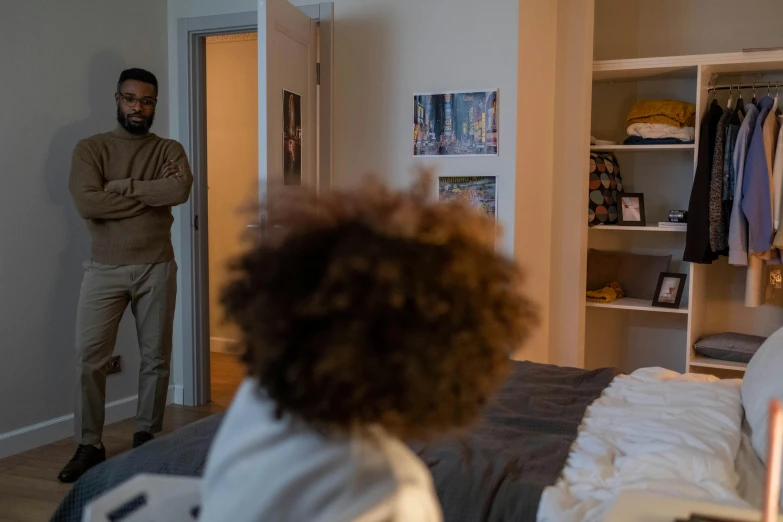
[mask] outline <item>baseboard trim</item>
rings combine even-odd
[[[74,413],[36,424],[0,434],[0,459],[34,449],[38,447],[72,437],[74,432]],[[138,396],[136,395],[107,403],[105,421],[107,425],[131,418],[136,415]],[[175,403],[176,386],[170,384],[167,395],[167,404]]]
[[[174,396],[173,403],[179,405],[184,405],[184,386],[180,385],[174,385]]]

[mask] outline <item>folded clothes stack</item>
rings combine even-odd
[[[639,100],[634,104],[627,117],[627,131],[628,137],[623,143],[627,145],[676,144],[693,143],[695,138],[695,105],[687,102],[668,100]]]
[[[621,285],[617,282],[610,282],[598,291],[586,291],[586,297],[588,302],[601,303],[608,304],[626,296]]]

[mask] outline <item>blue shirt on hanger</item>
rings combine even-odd
[[[764,146],[763,131],[764,122],[774,104],[774,100],[770,96],[766,96],[759,101],[760,113],[756,121],[747,156],[742,188],[742,211],[748,223],[748,248],[750,254],[768,252],[771,248],[772,232],[772,223],[769,175]]]
[[[730,216],[729,237],[729,263],[733,265],[747,266],[748,262],[747,230],[748,224],[741,207],[742,199],[742,189],[744,182],[744,172],[748,149],[755,126],[758,114],[758,110],[754,104],[750,103],[745,105],[746,115],[738,133],[733,156],[733,170],[737,175],[734,187],[734,195],[732,211]]]

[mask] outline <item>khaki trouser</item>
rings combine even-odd
[[[135,317],[138,341],[141,354],[136,431],[161,432],[169,381],[176,292],[177,264],[173,261],[149,265],[112,266],[91,262],[86,263],[78,306],[76,331],[77,387],[77,401],[75,425],[75,439],[80,444],[97,444],[101,442],[105,413],[106,381],[105,366],[113,352],[121,319],[129,303]]]

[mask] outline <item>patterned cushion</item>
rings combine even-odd
[[[623,193],[622,180],[619,163],[612,152],[591,152],[589,164],[589,197],[588,226],[600,225],[618,225],[618,210],[617,206],[618,194]]]

